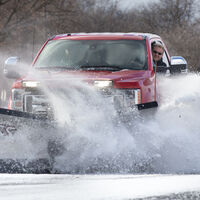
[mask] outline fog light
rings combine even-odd
[[[136,104],[141,104],[141,91],[142,90],[139,89],[135,90],[135,104],[138,105]]]
[[[96,87],[103,88],[108,87],[112,87],[113,86],[113,82],[110,80],[103,80],[99,81],[94,81],[94,86]]]

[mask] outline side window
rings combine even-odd
[[[167,57],[166,52],[164,52],[163,57],[163,62],[165,62],[167,66],[168,68],[169,66],[169,62]]]
[[[169,61],[165,50],[164,53],[162,57],[162,61],[167,64],[166,65],[168,68],[170,66]],[[163,44],[162,41],[158,40],[152,40],[151,43],[152,46],[154,44],[152,43],[158,42],[162,44]]]

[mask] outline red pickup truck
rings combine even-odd
[[[14,110],[37,114],[48,115],[49,106],[48,99],[45,95],[45,91],[41,92],[39,86],[41,81],[52,79],[59,74],[63,76],[70,74],[75,79],[81,75],[88,82],[103,91],[104,95],[112,96],[113,102],[118,110],[124,110],[124,107],[137,107],[140,109],[155,107],[159,104],[157,103],[156,80],[156,72],[171,73],[180,73],[187,70],[187,63],[183,57],[177,56],[170,57],[166,46],[160,36],[154,34],[144,33],[70,33],[54,36],[48,39],[39,51],[32,64],[33,70],[38,72],[43,73],[42,80],[34,78],[33,73],[26,75],[19,73],[20,59],[17,57],[10,57],[5,62],[4,73],[7,78],[12,78],[16,79],[12,87],[8,108]],[[151,44],[156,41],[161,42],[165,49],[163,60],[167,66],[154,66],[152,55],[152,51]]]
[[[123,113],[136,108],[141,109],[149,108],[158,106],[157,99],[157,82],[156,77],[158,72],[167,73],[179,73],[187,71],[187,62],[181,56],[170,57],[163,41],[158,35],[142,33],[73,33],[53,36],[47,40],[38,53],[32,64],[32,70],[26,74],[19,57],[10,57],[5,62],[4,69],[4,73],[7,78],[15,79],[11,91],[8,109],[0,108],[0,132],[4,135],[12,134],[17,130],[25,128],[25,133],[27,130],[33,130],[34,136],[40,144],[42,137],[48,149],[47,161],[42,158],[46,157],[39,152],[41,159],[36,162],[36,171],[46,170],[46,166],[51,165],[47,168],[53,169],[54,158],[61,153],[63,149],[62,140],[55,141],[55,135],[50,136],[49,126],[48,128],[48,134],[43,134],[41,130],[37,131],[37,127],[41,123],[46,132],[46,122],[52,124],[49,118],[56,122],[55,118],[55,110],[52,106],[50,99],[45,89],[52,88],[59,91],[68,88],[72,90],[79,89],[84,93],[83,86],[85,83],[97,93],[101,95],[104,100],[108,98],[110,103],[116,108],[117,112]],[[162,60],[167,64],[164,66],[154,66],[152,55],[152,43],[156,41],[163,44],[165,51]],[[15,165],[10,165],[10,158],[3,158],[2,165],[0,161],[0,171],[7,172],[7,166],[11,167],[12,170],[21,172],[13,160]],[[31,173],[33,168],[33,162],[31,162]],[[31,118],[44,120],[28,120]],[[91,97],[86,94],[89,101]],[[42,87],[43,84],[49,87]],[[69,94],[65,96],[71,98]],[[86,112],[90,112],[87,107]],[[57,136],[60,131],[56,131]],[[63,108],[62,112],[66,112]],[[20,160],[23,159],[18,156]],[[74,83],[74,85],[70,81]]]

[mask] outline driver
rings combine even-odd
[[[164,48],[162,44],[160,44],[162,43],[158,41],[154,41],[152,44],[152,55],[154,64],[157,64],[157,66],[162,66],[166,67],[167,66],[165,62],[164,63],[162,58],[164,53]]]

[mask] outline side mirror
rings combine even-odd
[[[178,73],[187,73],[188,69],[187,62],[183,57],[179,56],[172,56],[171,59],[170,72],[171,74]]]
[[[19,71],[18,67],[20,59],[19,57],[10,57],[5,61],[4,66],[3,72],[6,77],[10,79],[16,79],[20,77]]]

